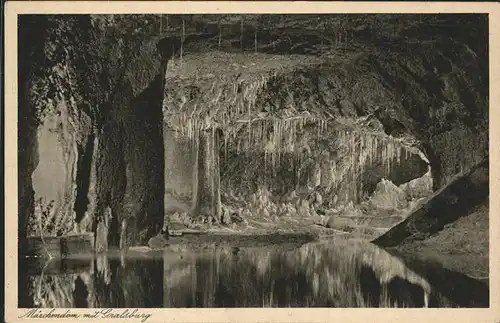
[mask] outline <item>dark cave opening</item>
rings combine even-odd
[[[74,210],[76,214],[76,222],[79,223],[84,217],[87,211],[89,202],[88,195],[91,177],[91,173],[94,147],[94,139],[96,135],[92,134],[88,136],[85,146],[83,147],[80,145],[78,148],[78,158],[76,182],[77,190],[76,198],[75,199]]]

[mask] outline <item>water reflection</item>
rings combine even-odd
[[[100,255],[89,259],[72,259],[53,261],[39,273],[27,273],[28,291],[24,296],[20,289],[20,306],[35,307],[64,308],[80,307],[105,308],[128,308],[132,307],[147,308],[154,308],[163,307],[163,259],[158,257],[146,258],[140,258],[134,257],[125,259],[114,256]],[[77,268],[67,269],[67,264],[71,264],[76,261],[81,264]]]
[[[276,246],[265,248],[219,248],[203,252],[167,252],[159,254],[149,254],[105,255],[79,260],[80,266],[73,265],[76,260],[57,261],[39,271],[27,273],[28,293],[22,298],[20,306],[51,307],[105,307],[109,308],[132,307],[150,308],[165,307],[427,307],[448,307],[456,305],[424,277],[407,268],[400,259],[371,244],[353,241],[336,240],[323,243],[311,243],[293,249]]]
[[[282,250],[278,248],[241,249],[236,253],[232,250],[219,250],[194,257],[183,262],[171,263],[165,262],[165,307],[368,307],[422,307],[429,304],[429,298],[433,291],[427,281],[408,269],[396,258],[373,246],[360,243],[338,241],[338,243],[310,244],[294,250]]]

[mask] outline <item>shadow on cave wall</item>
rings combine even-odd
[[[125,244],[145,244],[150,237],[158,232],[163,224],[164,209],[164,149],[163,144],[162,91],[163,82],[161,73],[150,83],[148,87],[137,96],[133,98],[130,85],[124,84],[118,92],[109,117],[109,121],[105,122],[100,132],[101,142],[98,171],[97,214],[102,216],[98,221],[109,221],[109,242],[111,246],[119,246],[121,230],[126,230]],[[108,205],[111,209],[112,219],[105,219],[105,209]],[[127,222],[125,229],[123,221]]]

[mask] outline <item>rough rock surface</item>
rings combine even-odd
[[[162,56],[164,49],[157,47],[162,35],[147,37],[138,36],[133,22],[141,24],[140,17],[132,16],[100,20],[90,16],[48,16],[22,17],[19,35],[36,41],[20,42],[19,97],[19,190],[20,237],[40,233],[35,230],[37,219],[35,200],[44,211],[50,202],[53,207],[45,213],[53,224],[45,234],[65,234],[72,230],[102,230],[112,246],[144,243],[162,227],[164,210],[163,147],[163,134],[161,109],[165,64],[169,56]],[[162,44],[177,44],[167,41]]]
[[[439,191],[425,204],[402,222],[378,238],[374,240],[375,244],[386,247],[392,247],[420,240],[424,240],[443,229],[444,226],[470,214],[476,207],[484,203],[489,197],[489,162],[487,159],[467,174],[458,178],[450,184]]]
[[[302,181],[301,176],[312,186],[328,182],[340,202],[358,201],[364,190],[371,192],[378,181],[389,174],[382,173],[386,166],[391,173],[404,153],[390,143],[391,138],[397,138],[405,149],[415,149],[410,154],[410,161],[416,157],[415,167],[403,160],[403,167],[390,176],[398,185],[421,176],[427,171],[427,165],[418,156],[429,162],[435,190],[445,185],[458,174],[462,174],[479,163],[488,154],[487,95],[484,91],[486,68],[475,57],[482,53],[474,53],[464,44],[439,40],[434,52],[426,46],[419,52],[410,49],[379,51],[372,48],[363,48],[356,55],[352,54],[345,57],[329,57],[318,63],[316,58],[303,65],[284,64],[275,70],[270,62],[294,60],[286,55],[267,56],[256,54],[245,58],[240,54],[226,54],[223,67],[216,53],[200,54],[185,57],[182,65],[173,66],[165,96],[164,108],[175,121],[171,125],[183,135],[193,136],[204,127],[220,127],[225,132],[224,145],[221,149],[223,174],[224,187],[230,188],[229,179],[244,178],[235,174],[243,170],[252,181],[241,180],[236,186],[250,193],[256,189],[255,185],[266,180],[257,175],[268,172],[263,176],[274,180],[279,178],[292,179],[290,183],[276,183],[278,187],[293,187]],[[330,179],[320,163],[321,156],[313,155],[320,146],[306,139],[308,133],[323,135],[326,142],[339,142],[328,159],[337,163]],[[365,160],[368,156],[381,163],[370,170]],[[444,45],[453,47],[458,56],[451,56]],[[354,134],[357,130],[362,134],[358,139]],[[195,116],[184,119],[183,114]],[[226,72],[228,65],[235,69]],[[319,120],[327,119],[327,126]],[[199,67],[192,71],[191,65]],[[235,92],[235,83],[240,89]],[[471,153],[463,154],[464,149]]]
[[[44,234],[56,235],[65,234],[73,228],[82,200],[78,193],[78,185],[84,186],[88,179],[81,179],[83,169],[87,166],[83,161],[88,142],[92,141],[93,119],[92,121],[93,108],[90,104],[98,104],[91,85],[97,88],[98,83],[92,76],[82,75],[82,63],[93,54],[89,48],[95,39],[91,32],[87,32],[90,22],[87,18],[73,17],[63,21],[50,17],[22,17],[19,30],[20,36],[36,39],[32,42],[20,43],[19,90],[19,180],[20,196],[19,211],[20,215],[19,228],[21,238],[31,234],[42,234],[34,229],[42,215],[50,225]],[[97,65],[85,66],[94,72],[98,71]],[[44,215],[35,210],[47,210],[47,204],[51,206]],[[73,38],[67,36],[67,31],[75,31]],[[84,51],[80,58],[74,55],[77,51]]]
[[[223,124],[222,131],[238,129],[235,138],[242,138],[249,133],[248,127],[230,127],[222,122],[242,116],[275,115],[289,118],[309,116],[329,119],[346,127],[402,140],[405,145],[421,152],[430,165],[435,189],[443,188],[458,175],[466,174],[488,156],[488,98],[487,19],[478,17],[467,20],[454,16],[410,17],[394,16],[400,29],[394,30],[394,22],[363,15],[349,18],[332,15],[323,26],[309,16],[278,19],[265,16],[244,17],[244,37],[240,32],[241,20],[225,17],[223,41],[219,41],[222,31],[205,15],[195,16],[188,22],[186,38],[201,32],[205,35],[184,48],[183,64],[195,53],[207,70],[202,83],[196,73],[165,84],[164,74],[169,57],[179,51],[179,40],[164,39],[157,20],[138,15],[126,16],[52,16],[22,17],[18,35],[34,41],[19,42],[19,233],[21,238],[27,236],[35,218],[35,201],[55,202],[48,215],[55,219],[51,234],[68,232],[79,221],[85,229],[94,218],[93,230],[104,223],[111,245],[144,243],[161,228],[165,206],[165,139],[163,135],[165,114],[170,109],[198,110],[191,123]],[[214,57],[205,53],[216,49],[232,53],[239,51],[243,60],[222,66],[210,61]],[[307,182],[313,186],[329,178],[314,164]],[[415,163],[415,168],[403,169],[405,179],[410,180],[425,172],[427,164]],[[296,123],[271,122],[272,126],[285,126],[284,137],[298,128]],[[170,35],[181,35],[181,20],[171,20]],[[294,64],[290,54],[301,55],[305,65]],[[381,178],[378,174],[370,181],[373,187]],[[355,145],[361,152],[371,151],[367,147]],[[199,31],[199,21],[207,25],[204,31]],[[321,130],[324,125],[320,121],[313,130]],[[264,26],[256,40],[257,26]],[[358,194],[355,179],[350,186]],[[271,69],[280,61],[280,70]],[[323,200],[336,199],[323,194]],[[311,148],[303,144],[302,153]],[[431,25],[433,33],[424,32]],[[214,104],[198,105],[200,101]],[[359,166],[355,160],[349,165]]]
[[[395,185],[390,181],[383,179],[377,185],[374,194],[370,198],[370,202],[373,206],[378,208],[391,210],[393,209],[404,208],[406,205],[406,197],[404,191]]]
[[[228,52],[238,52],[241,40],[243,50],[251,48],[254,40],[224,28],[224,43],[217,42],[217,34],[207,41],[195,43],[185,48],[185,63],[193,56],[192,64],[185,64],[178,71],[181,75],[168,90],[172,98],[170,108],[175,108],[175,102],[184,102],[176,107],[190,113],[195,110],[201,124],[207,118],[223,124],[228,115],[241,116],[272,112],[278,114],[289,107],[295,108],[294,116],[308,112],[313,116],[330,116],[335,119],[379,121],[385,134],[414,140],[431,164],[435,190],[447,184],[456,174],[465,173],[480,162],[488,153],[488,99],[487,18],[478,16],[466,21],[456,16],[433,16],[421,17],[397,15],[387,20],[373,16],[360,15],[350,17],[332,16],[317,30],[313,17],[232,17],[225,23],[236,26],[241,22],[246,30],[259,31],[261,50],[269,55],[264,60],[260,54],[246,55],[247,59],[242,61],[240,53],[224,58],[222,66],[214,53],[199,54],[218,47]],[[332,41],[324,38],[318,32],[321,28],[337,37],[339,24],[343,26],[348,39]],[[279,28],[266,28],[265,20],[277,19]],[[201,107],[198,102],[212,102],[220,108]],[[303,55],[299,64],[286,64],[297,59],[294,55]],[[231,92],[235,84],[239,86],[238,96]],[[232,106],[231,102],[241,103],[241,109]],[[209,21],[210,17],[199,17],[200,21]],[[434,33],[425,32],[432,24]],[[394,30],[394,23],[401,27]],[[272,69],[277,63],[280,68]]]

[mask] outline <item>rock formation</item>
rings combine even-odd
[[[21,239],[31,234],[46,235],[66,234],[74,230],[88,230],[91,225],[94,232],[103,232],[96,244],[116,246],[145,243],[163,225],[164,191],[163,168],[163,135],[161,107],[166,62],[180,47],[177,39],[166,39],[159,43],[160,37],[138,37],[133,22],[141,23],[141,17],[129,16],[116,18],[83,16],[28,16],[22,18],[20,25],[20,39],[27,37],[37,41],[20,42],[19,95],[19,173],[20,186],[19,221]],[[36,231],[37,218],[34,201],[44,204],[53,201],[53,206],[46,218],[54,223],[54,229],[41,233]],[[169,47],[168,52],[160,46]]]
[[[20,17],[19,42],[19,230],[21,241],[30,234],[39,234],[37,227],[42,220],[52,224],[45,235],[65,234],[73,230],[90,230],[103,233],[96,245],[123,246],[145,243],[162,229],[165,207],[166,160],[170,133],[176,133],[176,142],[191,142],[197,158],[187,167],[197,171],[192,188],[192,216],[206,215],[221,220],[221,192],[230,193],[232,188],[251,194],[267,179],[272,189],[321,187],[321,203],[346,204],[359,202],[364,195],[372,193],[381,179],[386,178],[397,186],[423,176],[430,169],[435,190],[446,186],[458,175],[467,173],[488,156],[488,62],[487,17],[475,16],[465,20],[458,16],[395,17],[393,21],[368,15],[326,17],[322,26],[310,16],[220,16],[217,21],[206,15],[194,16],[187,22],[175,16],[165,30],[155,15],[52,16]],[[264,177],[252,176],[246,183],[240,173],[256,174],[257,169]],[[432,35],[424,31],[434,25]]]

